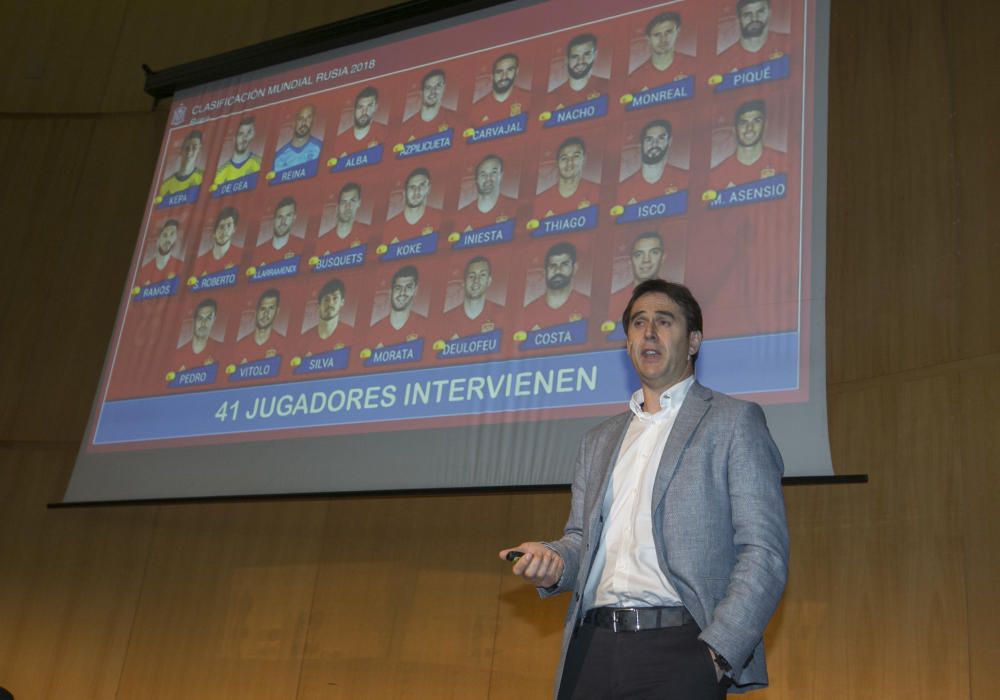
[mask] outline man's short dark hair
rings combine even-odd
[[[744,113],[752,111],[759,111],[764,118],[766,119],[767,114],[765,101],[760,99],[745,101],[738,107],[735,113],[734,123],[737,122]]]
[[[564,241],[556,244],[549,248],[545,256],[546,265],[550,259],[559,255],[566,255],[570,257],[571,261],[575,264],[577,260],[577,249],[572,243]]]
[[[444,80],[446,81],[446,77],[445,72],[441,69],[433,69],[423,76],[421,80],[421,89],[425,85],[427,81],[436,76],[440,76]]]
[[[588,43],[593,44],[594,48],[597,48],[598,41],[597,36],[592,33],[585,33],[573,37],[567,45],[566,51],[568,56],[572,49],[576,46]]]
[[[360,184],[353,181],[349,181],[343,185],[340,189],[338,193],[338,200],[346,192],[353,190],[357,192],[359,199],[362,195],[362,189]]]
[[[485,156],[477,163],[476,170],[477,170],[486,162],[490,160],[496,160],[500,165],[502,170],[504,166],[504,162],[502,158],[494,153],[492,153]]]
[[[669,21],[674,23],[677,28],[681,28],[681,17],[679,13],[673,12],[662,12],[653,17],[646,25],[644,32],[646,36],[649,36],[656,25]]]
[[[395,272],[391,279],[391,286],[395,286],[398,279],[404,277],[412,277],[415,284],[419,284],[419,274],[417,268],[413,265],[406,265]]]
[[[472,265],[478,263],[485,263],[488,269],[489,274],[493,273],[492,272],[492,267],[489,259],[481,255],[479,255],[472,258],[466,263],[465,268],[465,273],[467,274]]]
[[[586,146],[584,141],[579,137],[574,136],[566,138],[563,142],[561,142],[556,152],[557,156],[565,148],[572,145],[576,145],[580,147],[584,154],[586,154]]]
[[[255,116],[250,115],[242,118],[237,125],[237,129],[245,125],[255,126]]]
[[[372,97],[377,102],[379,98],[379,94],[377,89],[373,86],[367,86],[358,93],[355,99],[355,106],[362,98]]]
[[[227,206],[220,211],[215,220],[215,228],[226,218],[232,218],[234,225],[238,224],[239,218],[239,213],[233,206]]]
[[[217,303],[215,299],[211,298],[205,298],[200,301],[197,305],[194,310],[194,316],[197,316],[201,309],[206,308],[211,308],[213,315],[217,315]]]
[[[699,304],[689,289],[684,285],[655,278],[641,282],[635,286],[630,299],[622,315],[622,322],[623,328],[627,335],[632,307],[639,298],[649,293],[661,293],[667,296],[680,307],[685,319],[688,333],[694,331],[703,332],[703,323],[702,312]],[[692,366],[697,359],[698,352],[692,355]]]
[[[297,210],[297,203],[293,196],[286,196],[277,203],[275,207],[275,212],[287,206],[291,206]]]
[[[408,174],[404,182],[407,186],[411,179],[419,175],[423,175],[427,178],[428,182],[431,182],[431,176],[429,170],[425,167],[421,166],[416,168]]]
[[[493,65],[494,69],[502,61],[508,59],[512,59],[515,63],[515,65],[519,66],[519,58],[516,54],[512,53],[505,53],[494,60]]]
[[[160,226],[159,231],[162,232],[166,227],[172,226],[179,230],[180,228],[180,224],[179,220],[172,218],[168,219]]]
[[[339,292],[342,298],[345,298],[345,287],[342,281],[337,278],[333,278],[324,284],[317,294],[317,301],[321,300],[326,296]]]
[[[641,133],[641,138],[645,138],[647,131],[652,128],[657,126],[665,128],[668,140],[672,138],[672,125],[667,119],[656,119],[643,126]]]
[[[736,10],[737,14],[748,4],[756,2],[762,2],[770,8],[770,0],[737,0],[736,6]]]
[[[663,240],[661,236],[658,232],[650,230],[642,233],[637,236],[633,241],[632,245],[633,249],[637,243],[642,240],[649,239],[656,240],[663,247]]]
[[[267,288],[259,297],[257,303],[258,308],[264,300],[268,298],[275,298],[276,304],[280,305],[280,291],[276,288]]]

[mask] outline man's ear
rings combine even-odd
[[[701,331],[691,331],[689,334],[689,355],[693,356],[698,353],[703,339],[703,335]]]

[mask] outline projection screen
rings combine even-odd
[[[635,283],[655,275],[688,285],[703,306],[705,339],[697,364],[698,380],[714,389],[763,404],[790,476],[832,475],[827,435],[824,354],[826,7],[811,0],[665,1],[508,2],[175,94],[92,415],[64,501],[71,502],[250,495],[568,484],[577,444],[586,429],[623,410],[638,384],[626,359],[621,314]]]

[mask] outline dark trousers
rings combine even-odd
[[[587,624],[578,627],[570,643],[560,686],[559,700],[591,700],[617,698],[672,700],[719,700],[725,698],[725,689],[718,681],[708,647],[696,637],[701,632],[695,623],[681,626],[635,632],[617,632]]]

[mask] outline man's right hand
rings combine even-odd
[[[522,577],[528,582],[537,587],[548,588],[556,584],[561,577],[564,567],[564,563],[560,555],[540,542],[525,542],[517,546],[499,551],[499,558],[505,560],[510,551],[519,551],[525,553],[512,565],[512,573]]]

